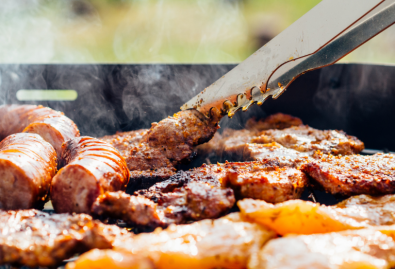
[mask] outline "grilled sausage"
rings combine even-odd
[[[61,169],[52,181],[51,192],[51,198],[55,211],[59,213],[90,213],[92,205],[98,196],[108,191],[116,191],[125,190],[129,180],[130,174],[125,161],[114,147],[107,143],[98,139],[89,137],[77,137],[63,144],[62,149],[62,158],[67,165]]]
[[[53,147],[36,134],[23,133],[19,133],[8,136],[0,144],[0,209],[8,210],[15,209],[26,209],[41,206],[46,200],[50,186],[51,181],[57,170],[56,153]]]
[[[11,134],[23,132],[39,134],[43,139],[51,144],[55,149],[57,153],[58,159],[60,159],[61,149],[62,144],[66,141],[79,136],[79,130],[72,120],[67,117],[61,112],[55,111],[47,107],[32,105],[5,105],[0,107],[0,139],[3,139]]]

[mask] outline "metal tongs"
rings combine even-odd
[[[237,110],[241,109],[245,111],[254,103],[261,105],[270,95],[275,99],[279,97],[296,78],[306,72],[324,67],[333,64],[346,55],[395,23],[395,0],[323,0],[306,14],[244,61],[181,107],[182,110],[191,109],[196,109],[209,116],[212,109],[216,108],[223,114],[232,117]]]

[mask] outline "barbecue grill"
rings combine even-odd
[[[150,127],[151,122],[159,121],[165,117],[179,111],[180,106],[234,67],[236,65],[170,65],[155,64],[151,65],[0,65],[0,98],[4,104],[39,104],[62,111],[78,125],[82,134],[97,137],[121,131],[125,131]],[[224,118],[221,122],[220,126],[238,129],[243,128],[247,119],[253,116],[262,117],[279,112],[290,114],[301,118],[304,123],[318,129],[341,129],[351,135],[355,135],[364,142],[366,147],[365,154],[395,151],[395,126],[392,122],[392,117],[395,113],[395,66],[359,64],[337,64],[310,72],[298,78],[278,100],[268,100],[261,106],[254,105],[246,112],[236,113],[233,119]],[[64,90],[64,89],[75,90],[79,96],[73,101],[48,100],[38,101],[20,101],[17,97],[18,90]],[[317,200],[322,203],[331,204],[337,201],[328,194],[317,192]],[[192,166],[197,166],[201,163],[192,163]]]

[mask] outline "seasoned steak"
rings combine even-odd
[[[115,238],[122,236],[128,236],[126,232],[115,226],[111,225],[105,225],[93,220],[90,216],[83,214],[78,215],[58,214],[51,215],[35,210],[21,210],[17,211],[0,211],[0,264],[11,264],[16,266],[43,267],[55,266],[65,259],[69,258],[76,254],[95,248],[103,249],[112,248],[112,244]]]
[[[338,195],[343,195],[348,196],[360,194],[369,194],[373,195],[390,194],[395,192],[395,155],[389,154],[378,154],[371,156],[363,156],[359,155],[343,156],[322,155],[320,159],[314,160],[302,166],[302,170],[309,175],[324,188],[327,192]]]
[[[223,164],[209,165],[204,165],[186,172],[181,171],[166,181],[156,184],[147,190],[142,190],[136,193],[154,199],[158,196],[160,197],[164,192],[169,192],[186,184],[192,182],[202,182],[215,187],[221,186],[223,188],[231,187],[239,198],[249,198],[260,199],[274,203],[299,198],[304,189],[308,183],[308,179],[306,175],[300,171],[292,167],[284,166],[274,159],[255,161],[256,162],[231,163],[227,162]]]
[[[198,145],[206,142],[210,140],[219,127],[218,124],[217,117],[213,115],[213,119],[206,118],[204,115],[196,110],[187,110],[176,113],[173,117],[169,117],[157,123],[153,123],[151,128],[141,141],[147,143],[150,147],[159,149],[173,164],[177,164],[192,157],[194,152],[193,148]]]
[[[133,196],[120,192],[106,193],[100,196],[94,204],[92,208],[92,212],[97,215],[110,217],[120,219],[132,225],[152,228],[159,227],[166,227],[171,224],[181,224],[197,220],[217,218],[225,214],[233,207],[235,200],[232,189],[228,189],[216,188],[204,183],[192,182],[185,185],[179,188],[175,188],[170,192],[157,193],[154,197],[147,194],[147,197],[141,196]]]
[[[269,159],[273,159],[277,161],[281,166],[286,166],[298,168],[301,165],[311,159],[310,158],[309,154],[304,152],[299,152],[292,149],[286,148],[275,142],[267,144],[262,144],[248,143],[244,144],[242,156],[243,156],[243,160],[250,161],[257,161]]]
[[[356,137],[350,136],[341,131],[331,130],[318,130],[305,125],[292,127],[281,130],[269,130],[261,132],[257,137],[252,138],[250,142],[263,144],[275,142],[287,148],[293,149],[300,152],[306,152],[312,156],[318,150],[327,154],[340,155],[349,155],[358,153],[364,149],[364,144],[359,140]]]
[[[289,128],[289,127],[302,125],[303,123],[301,119],[287,114],[280,113],[276,113],[258,121],[254,118],[249,119],[246,123],[245,128],[249,130],[262,131],[272,129],[282,129]]]
[[[133,191],[149,186],[156,182],[168,179],[175,171],[175,165],[188,161],[195,155],[195,151],[194,147],[211,139],[218,128],[218,115],[212,115],[212,118],[208,118],[196,110],[189,110],[176,113],[173,117],[169,117],[157,123],[153,123],[151,129],[147,130],[134,131],[113,136],[108,136],[101,139],[109,142],[120,151],[126,162],[131,173],[130,185],[127,190]]]

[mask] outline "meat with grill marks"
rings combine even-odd
[[[126,189],[129,179],[130,174],[124,159],[119,154],[117,150],[109,144],[96,138],[88,137],[77,137],[63,144],[63,152],[62,156],[67,165],[60,170],[55,176],[52,181],[51,192],[51,198],[54,208],[57,213],[90,213],[92,205],[98,196],[108,191],[117,191]]]
[[[318,130],[305,125],[301,125],[279,130],[275,129],[267,130],[258,133],[247,130],[234,131],[231,135],[227,135],[227,137],[219,141],[218,146],[217,155],[225,159],[243,161],[245,160],[243,154],[248,143],[261,144],[276,143],[286,148],[290,149],[312,156],[318,151],[326,154],[341,155],[349,155],[356,154],[364,149],[364,144],[355,137],[348,135],[341,131],[331,130]]]
[[[35,133],[41,136],[46,141],[52,145],[56,151],[58,159],[61,160],[61,149],[62,143],[80,135],[79,130],[72,120],[67,117],[62,113],[51,109],[47,107],[32,105],[4,105],[0,107],[0,141],[9,135],[22,132],[31,133]]]
[[[131,237],[126,231],[112,225],[105,225],[98,221],[94,221],[90,216],[82,214],[78,215],[58,214],[50,215],[33,209],[31,210],[9,211],[0,211],[0,264],[10,264],[15,266],[44,267],[56,266],[65,259],[69,258],[76,254],[96,248],[103,249],[111,248],[115,239],[121,237]]]
[[[308,183],[308,179],[306,175],[293,167],[283,166],[274,160],[242,163],[229,163],[213,165],[207,165],[187,171],[181,171],[167,180],[157,183],[148,189],[135,192],[135,196],[119,193],[106,193],[97,199],[92,208],[93,214],[121,219],[134,225],[153,227],[165,227],[173,223],[181,224],[193,220],[216,218],[228,212],[235,203],[235,197],[261,199],[273,203],[299,198]]]
[[[377,154],[370,156],[355,155],[347,156],[322,155],[319,159],[313,160],[302,166],[302,170],[311,177],[328,192],[335,195],[348,196],[360,194],[380,195],[381,194],[391,194],[395,192],[395,155],[389,154]]]
[[[233,206],[235,202],[233,192],[230,188],[225,189],[214,187],[203,183],[193,182],[167,192],[163,192],[154,196],[145,197],[140,195],[136,196],[129,195],[122,192],[108,192],[98,197],[92,208],[92,212],[96,215],[101,216],[105,216],[117,219],[121,219],[127,223],[135,226],[147,228],[166,227],[171,224],[181,224],[197,220],[217,218],[227,213]]]
[[[0,142],[0,209],[25,209],[42,207],[47,200],[51,182],[57,170],[57,164],[56,153],[54,149],[49,143],[45,141],[37,134],[23,133],[19,133],[8,136]]]
[[[109,142],[120,151],[127,163],[128,167],[131,172],[130,189],[135,190],[148,187],[157,182],[165,180],[176,173],[175,166],[181,163],[189,161],[195,154],[194,147],[210,140],[218,128],[219,115],[213,112],[211,118],[208,118],[196,110],[189,110],[176,113],[174,116],[166,118],[158,123],[153,123],[152,126],[148,131],[144,130],[126,133],[119,133],[113,136],[108,136],[100,138]]]

